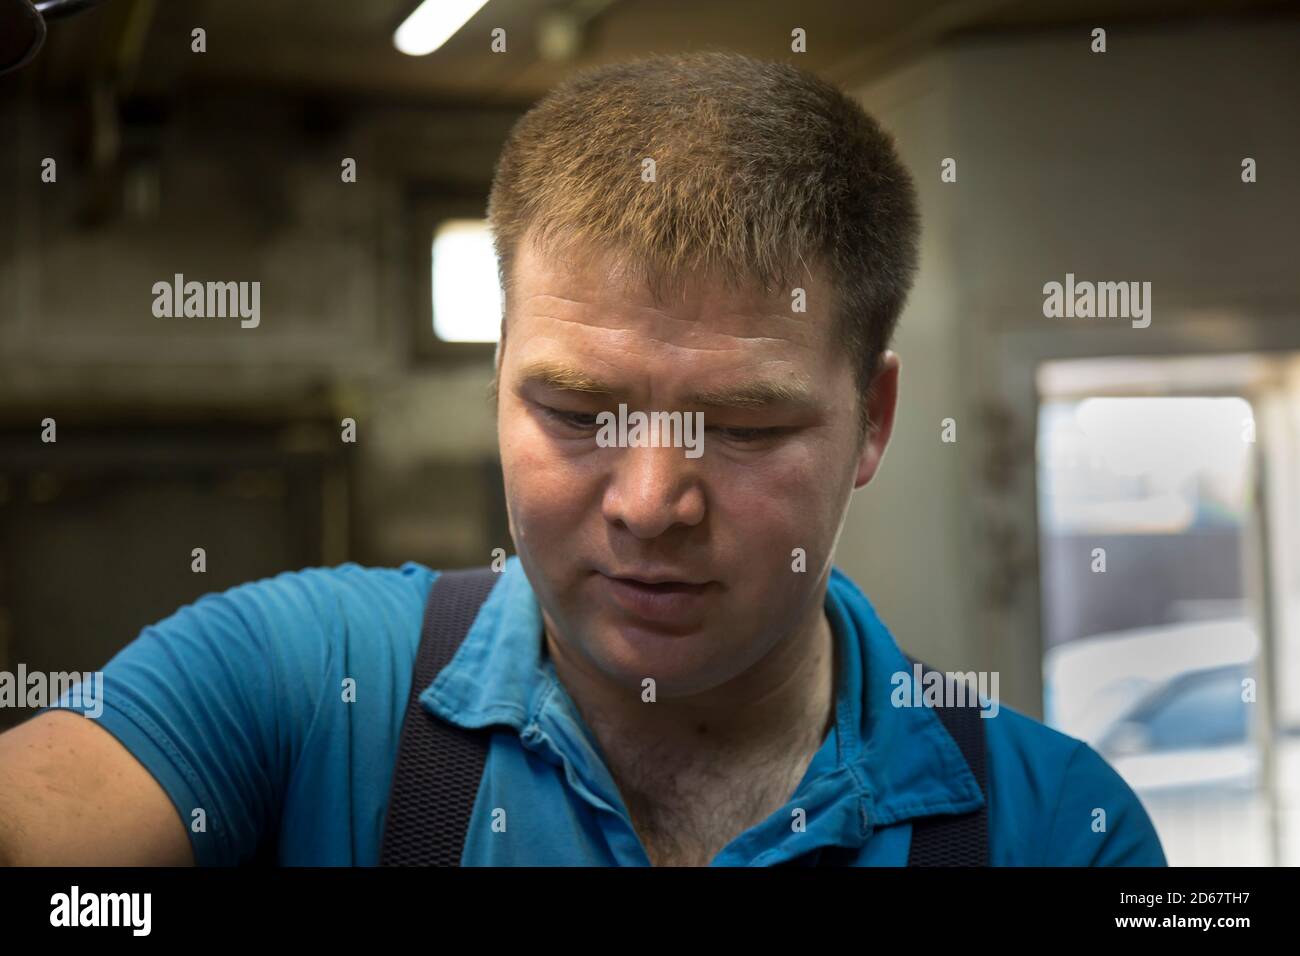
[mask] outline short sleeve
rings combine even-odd
[[[323,694],[331,644],[327,639],[331,571],[315,569],[281,575],[205,596],[144,631],[105,665],[97,717],[67,693],[56,706],[85,713],[121,741],[167,791],[188,831],[198,865],[235,865],[251,859],[275,825],[292,766]]]

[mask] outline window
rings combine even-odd
[[[1038,492],[1046,721],[1095,747],[1137,793],[1150,814],[1171,865],[1294,865],[1300,858],[1300,713],[1292,693],[1300,667],[1300,497],[1300,354],[1256,354],[1090,358],[1050,361],[1039,367]]]
[[[480,219],[451,219],[441,223],[435,230],[432,245],[432,318],[435,337],[444,342],[496,342],[499,337],[502,308],[496,258],[486,220]]]

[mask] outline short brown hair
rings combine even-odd
[[[858,104],[832,85],[799,68],[723,51],[654,56],[579,72],[554,89],[516,123],[499,158],[487,206],[508,316],[515,253],[526,236],[543,253],[559,255],[580,245],[612,255],[629,277],[643,281],[657,299],[676,293],[691,272],[772,292],[798,286],[812,263],[820,263],[839,296],[832,312],[839,342],[852,359],[859,396],[859,434],[867,429],[866,399],[881,353],[888,347],[918,265],[919,219],[914,186],[888,135]],[[655,182],[642,181],[642,162],[655,160]],[[505,346],[506,322],[503,315],[500,349]]]

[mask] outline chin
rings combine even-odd
[[[604,627],[595,647],[589,646],[589,651],[598,668],[612,682],[641,694],[643,679],[654,678],[657,699],[703,692],[724,682],[725,676],[718,673],[718,663],[702,655],[702,648],[717,646],[705,632],[671,635],[655,633],[645,628],[611,625]]]

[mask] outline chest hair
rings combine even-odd
[[[741,833],[767,818],[791,798],[817,746],[807,741],[802,746],[773,753],[741,756],[715,748],[701,749],[688,754],[652,746],[630,758],[624,753],[615,777],[634,826],[654,866],[707,865],[725,845]]]

